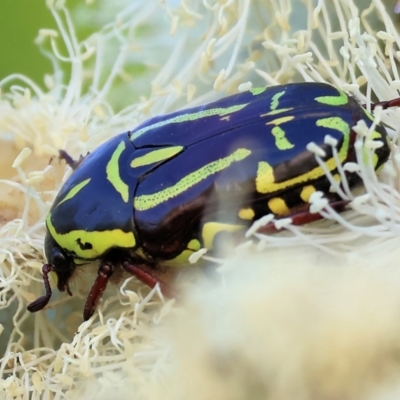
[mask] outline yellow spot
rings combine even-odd
[[[345,105],[348,103],[349,99],[345,92],[341,91],[343,90],[338,90],[338,95],[336,96],[324,96],[316,97],[315,100],[320,103],[334,106],[338,106]]]
[[[239,210],[238,214],[239,218],[246,220],[253,220],[253,219],[255,215],[254,210],[250,208],[243,208]]]
[[[262,160],[258,165],[256,180],[256,190],[260,193],[265,194],[272,193],[304,183],[309,181],[313,181],[325,175],[324,170],[318,166],[303,174],[283,182],[277,183],[276,184],[272,166]],[[340,131],[343,135],[343,140],[342,145],[338,152],[338,158],[342,164],[346,159],[349,145],[350,132],[350,128],[348,124],[340,118],[336,117],[332,117],[330,118],[322,119],[317,121],[317,126],[322,126]],[[336,161],[333,157],[325,161],[325,164],[329,171],[333,171],[336,167]]]
[[[310,197],[316,190],[314,186],[312,185],[307,185],[303,187],[300,196],[300,198],[306,203],[308,202]]]
[[[157,163],[164,160],[169,159],[179,153],[183,150],[183,146],[171,146],[173,147],[164,148],[150,151],[150,152],[143,156],[135,158],[130,165],[133,168],[135,168]]]
[[[166,265],[178,267],[187,265],[190,256],[196,251],[200,250],[201,246],[199,241],[196,239],[192,239],[188,244],[186,249],[182,251],[183,252],[173,259],[172,259],[162,263]]]
[[[285,136],[285,131],[281,128],[277,126],[275,126],[271,131],[272,134],[275,138],[275,146],[280,150],[287,150],[293,148],[294,146]]]
[[[153,194],[139,196],[134,199],[134,206],[136,210],[144,211],[155,207],[160,204],[167,201],[171,198],[175,197],[179,195],[195,185],[220,171],[229,167],[232,163],[240,161],[251,155],[251,151],[247,149],[242,148],[236,150],[230,155],[224,158],[219,159],[206,165],[195,171],[187,175],[175,184],[165,189]]]
[[[203,225],[202,233],[203,243],[205,248],[211,250],[213,246],[214,239],[217,234],[221,232],[236,232],[245,228],[241,225],[235,225],[224,223],[212,222],[208,222]]]
[[[333,177],[334,181],[339,182],[341,181],[341,178],[339,174],[334,174]]]
[[[285,93],[285,91],[282,91],[277,93],[272,97],[271,102],[270,108],[271,110],[275,110],[277,109],[279,105],[279,101],[280,97],[282,97]]]
[[[131,141],[137,138],[146,132],[164,126],[171,124],[175,124],[206,118],[211,116],[218,115],[222,117],[226,115],[234,113],[239,111],[248,105],[248,102],[243,104],[239,104],[224,108],[216,108],[208,109],[201,111],[190,113],[183,113],[176,116],[168,119],[168,118],[153,124],[145,126],[144,127],[133,132],[131,136]]]
[[[119,192],[124,202],[127,203],[129,198],[129,187],[126,183],[122,181],[120,174],[119,167],[119,159],[126,146],[125,147],[125,142],[121,141],[112,155],[110,160],[107,164],[106,169],[107,178],[113,186],[117,192]]]
[[[58,244],[62,248],[75,253],[77,257],[85,259],[96,259],[103,255],[105,252],[114,247],[127,248],[134,248],[136,244],[135,238],[133,232],[124,232],[120,229],[116,229],[103,231],[93,231],[89,232],[84,230],[77,230],[62,234],[58,233],[51,222],[51,215],[49,214],[46,219],[47,228],[50,234]],[[91,244],[91,249],[81,249],[78,243],[87,244]]]
[[[58,206],[64,202],[72,198],[89,183],[91,179],[89,178],[85,180],[74,186],[67,194],[58,204],[57,206]]]
[[[272,213],[276,215],[286,215],[290,213],[290,211],[285,202],[282,198],[280,198],[276,197],[269,200],[268,201],[268,206]]]

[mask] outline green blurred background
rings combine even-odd
[[[50,61],[40,52],[39,47],[33,42],[37,36],[39,29],[44,28],[56,29],[56,24],[49,9],[46,7],[45,0],[0,0],[0,7],[0,80],[13,73],[21,73],[26,75],[35,81],[39,86],[44,87],[43,80],[44,74],[53,72]],[[69,0],[67,3],[69,10],[79,3],[84,4],[84,1],[74,0]]]

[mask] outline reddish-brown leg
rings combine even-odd
[[[176,273],[173,268],[167,268],[162,270],[154,268],[146,264],[141,263],[139,264],[132,264],[131,262],[127,261],[122,264],[122,268],[129,273],[135,276],[139,280],[143,283],[151,288],[155,287],[157,283],[159,284],[161,289],[162,293],[168,297],[174,297],[174,292],[171,286],[176,276]]]
[[[292,219],[292,225],[302,225],[319,220],[325,218],[318,213],[310,213],[308,205],[307,209],[298,211],[293,214],[286,216]],[[346,207],[350,202],[346,200],[340,200],[329,203],[330,207],[331,207],[336,211],[340,213],[344,211]],[[279,231],[275,226],[274,222],[271,222],[260,228],[259,228],[257,232],[262,233],[275,233]]]
[[[48,303],[52,295],[52,291],[49,282],[48,274],[51,272],[52,268],[50,264],[45,264],[42,266],[43,280],[45,288],[45,295],[42,296],[38,298],[27,306],[28,311],[31,312],[36,312],[44,308]]]
[[[93,314],[100,299],[102,295],[106,288],[108,281],[112,275],[113,271],[112,265],[106,264],[102,264],[98,271],[98,275],[93,285],[92,286],[86,301],[84,309],[83,317],[85,321],[89,319]]]
[[[374,110],[377,106],[381,106],[384,110],[385,109],[392,107],[400,107],[400,98],[396,98],[388,101],[384,101],[373,104],[371,104],[371,110]]]

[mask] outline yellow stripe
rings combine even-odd
[[[135,168],[152,164],[168,159],[174,156],[182,151],[184,147],[182,146],[173,146],[171,147],[163,148],[151,151],[143,156],[135,158],[130,165],[133,168]]]
[[[250,150],[242,148],[235,151],[230,155],[224,158],[219,159],[206,165],[195,171],[187,175],[175,184],[165,189],[153,194],[137,196],[134,200],[134,208],[140,211],[144,211],[155,207],[160,204],[169,200],[169,199],[177,196],[204,180],[220,171],[229,167],[232,163],[240,161],[252,154]]]
[[[132,133],[131,140],[133,140],[137,138],[146,132],[154,129],[162,127],[166,125],[179,123],[201,119],[216,115],[223,116],[234,113],[239,111],[248,105],[248,102],[243,104],[239,104],[224,108],[216,108],[208,109],[201,111],[190,113],[183,113],[171,118],[160,121],[151,125],[144,126],[143,128],[137,130]]]
[[[288,112],[294,109],[292,108],[282,108],[284,109],[279,109],[273,110],[267,113],[261,114],[260,113],[260,117],[266,117],[279,114],[282,113]]]
[[[89,183],[91,179],[89,178],[76,185],[71,189],[63,199],[63,200],[59,202],[57,206],[58,206],[64,202],[72,198]]]
[[[119,192],[124,202],[127,203],[129,198],[129,187],[126,183],[122,181],[120,174],[119,167],[119,159],[126,146],[125,147],[125,142],[121,141],[112,155],[110,160],[107,164],[106,169],[107,178],[113,186],[117,192]]]
[[[63,234],[58,233],[51,222],[51,214],[49,214],[46,219],[47,228],[50,234],[59,245],[64,249],[75,252],[76,256],[85,259],[95,259],[103,255],[105,252],[114,247],[127,248],[132,248],[136,246],[136,241],[133,232],[124,232],[120,229],[116,229],[103,231],[93,231],[89,232],[84,230],[76,230]],[[81,249],[77,244],[78,242],[92,244],[92,249]]]
[[[265,124],[268,125],[279,125],[283,123],[288,122],[294,119],[296,117],[292,116],[285,116],[287,117],[283,117],[275,119]]]
[[[324,172],[322,168],[318,166],[306,173],[279,183],[275,183],[274,171],[270,164],[262,160],[258,165],[256,181],[256,191],[263,194],[273,193],[286,188],[309,181],[313,181],[324,175]],[[316,122],[317,126],[321,126],[333,129],[338,130],[343,134],[343,141],[342,146],[338,153],[339,160],[342,164],[347,157],[350,137],[350,127],[345,121],[338,117],[332,117],[319,120]],[[333,171],[337,166],[334,158],[331,158],[324,162],[329,171]]]
[[[315,100],[320,103],[323,104],[331,105],[336,106],[346,105],[348,103],[349,99],[345,92],[341,91],[343,90],[338,90],[338,95],[334,96],[324,96],[316,97]]]

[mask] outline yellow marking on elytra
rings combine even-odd
[[[171,118],[167,118],[163,120],[150,125],[145,126],[137,131],[132,132],[131,136],[131,140],[133,140],[145,133],[145,132],[171,124],[177,124],[189,121],[193,121],[204,118],[217,115],[222,117],[239,111],[246,107],[248,103],[239,104],[224,108],[220,107],[216,108],[208,109],[201,111],[190,113],[183,113]]]
[[[364,114],[365,114],[367,118],[373,122],[374,121],[374,117],[372,113],[367,110],[363,108]]]
[[[121,141],[112,155],[106,167],[106,173],[108,181],[112,184],[115,190],[120,193],[122,200],[127,204],[129,197],[129,187],[126,183],[122,181],[120,174],[119,167],[119,159],[126,146],[124,141]]]
[[[275,138],[275,146],[280,150],[287,150],[293,148],[294,146],[285,136],[285,131],[280,127],[278,125],[294,120],[294,116],[284,116],[286,117],[277,118],[271,121],[266,123],[266,125],[275,125],[275,126],[271,131],[272,134]]]
[[[266,125],[274,125],[278,126],[279,125],[290,121],[294,119],[296,117],[292,116],[288,116],[284,117],[278,118],[266,123]]]
[[[85,180],[74,186],[67,194],[57,205],[58,206],[62,204],[64,202],[72,198],[90,182],[91,178],[89,178]]]
[[[258,167],[256,179],[256,189],[258,193],[266,194],[275,192],[300,184],[310,181],[313,181],[325,175],[324,170],[318,166],[303,174],[283,182],[276,183],[274,175],[273,167],[265,161],[258,162]],[[342,145],[338,152],[338,157],[341,163],[342,163],[346,160],[349,146],[350,132],[350,127],[345,121],[338,117],[328,117],[330,118],[321,119],[316,122],[317,126],[322,126],[340,131],[343,135]],[[325,161],[325,164],[329,171],[333,171],[336,167],[336,161],[333,157]]]
[[[173,259],[163,262],[163,264],[170,266],[178,267],[181,266],[186,266],[188,262],[190,256],[196,251],[200,250],[201,246],[200,242],[196,239],[192,239],[188,244],[186,249],[181,252],[178,256]]]
[[[341,181],[341,178],[339,174],[335,174],[332,176],[334,181],[339,182]]]
[[[328,118],[323,118],[316,121],[316,125],[319,127],[323,127],[336,130],[342,133],[344,137],[344,141],[349,139],[350,128],[348,123],[341,118],[339,117],[326,117]]]
[[[260,113],[260,117],[266,117],[275,115],[291,111],[294,109],[292,108],[282,108],[284,109],[279,109],[273,110],[267,113],[261,114]]]
[[[290,211],[286,203],[282,198],[276,197],[268,200],[268,206],[271,212],[276,215],[286,215],[290,213]]]
[[[346,93],[339,89],[338,90],[339,94],[335,96],[324,96],[316,97],[315,100],[316,101],[322,104],[325,104],[334,106],[338,106],[345,105],[349,102],[349,98],[346,94]]]
[[[275,126],[271,131],[272,134],[275,138],[275,146],[280,150],[288,150],[293,148],[294,146],[285,136],[285,131],[281,128],[279,126]]]
[[[305,203],[309,202],[309,199],[311,195],[315,192],[316,192],[316,188],[312,185],[307,185],[303,187],[301,193],[300,192],[300,197]]]
[[[206,249],[213,249],[213,243],[216,235],[221,232],[236,232],[246,228],[242,225],[234,225],[226,223],[212,222],[208,222],[203,225],[202,231],[203,245]]]
[[[95,259],[101,257],[105,252],[114,247],[125,248],[132,248],[136,246],[136,241],[133,232],[125,232],[119,229],[100,231],[94,231],[76,230],[68,232],[64,234],[58,233],[51,222],[51,214],[49,214],[46,219],[46,226],[51,236],[56,242],[62,248],[75,253],[78,258],[87,259]],[[92,247],[91,249],[81,249],[77,242],[84,244],[90,243]]]
[[[268,89],[265,87],[261,88],[257,88],[251,89],[249,90],[254,96],[255,94],[255,96],[260,94],[266,91]]]
[[[243,219],[244,220],[253,220],[255,213],[253,209],[249,208],[243,208],[239,210],[238,214],[239,218]]]
[[[153,164],[169,159],[182,151],[185,148],[182,146],[173,146],[169,147],[153,150],[142,156],[136,158],[131,162],[130,167],[135,168],[140,167],[148,165]]]
[[[282,97],[285,93],[285,91],[281,91],[272,96],[271,101],[270,108],[271,110],[275,110],[277,109],[279,105],[279,101],[280,97]]]
[[[219,159],[208,164],[191,173],[188,174],[175,184],[156,193],[143,195],[135,197],[134,202],[134,207],[136,210],[143,211],[153,208],[167,201],[171,198],[175,197],[179,195],[203,180],[216,173],[229,167],[232,163],[241,161],[250,155],[251,151],[244,148],[239,148],[227,157]]]

